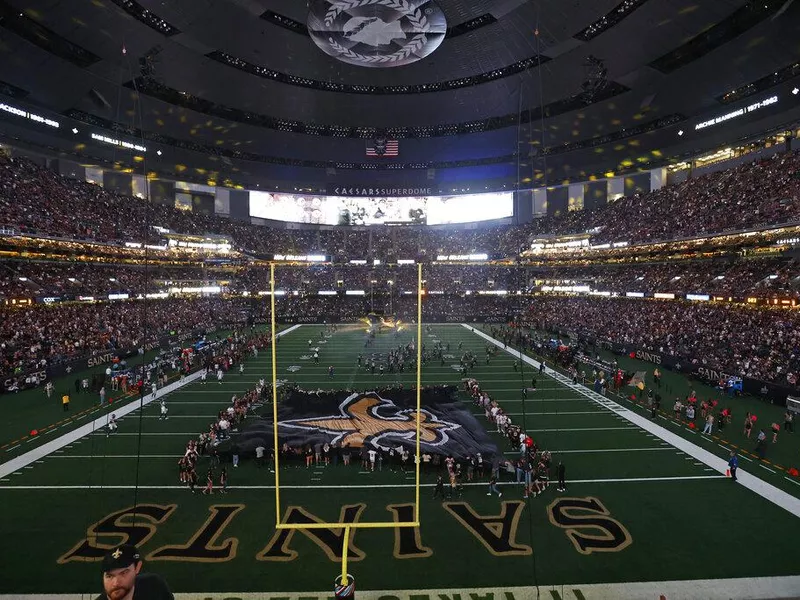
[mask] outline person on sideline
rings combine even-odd
[[[712,432],[713,425],[714,421],[714,417],[712,414],[708,414],[706,418],[706,423],[702,432],[704,434],[709,434],[709,436]]]
[[[489,490],[486,496],[491,496],[494,492],[499,496],[497,497],[502,497],[502,493],[499,489],[497,485],[497,477],[493,475],[492,476],[489,483]]]
[[[728,465],[731,476],[733,482],[737,481],[736,472],[738,468],[738,458],[735,450],[730,452],[730,459]]]
[[[557,468],[558,480],[558,485],[557,490],[560,492],[566,492],[565,477],[565,467],[563,462],[559,461]]]

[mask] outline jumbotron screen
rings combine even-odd
[[[390,223],[423,224],[431,225],[474,222],[504,218],[513,216],[513,193],[509,192],[450,196],[406,197],[352,197],[297,195],[251,191],[249,195],[249,208],[251,217],[290,222],[326,225],[378,225]]]

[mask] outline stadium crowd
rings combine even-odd
[[[800,274],[800,265],[796,259],[784,256],[765,258],[728,258],[717,260],[621,263],[612,265],[590,264],[578,267],[533,267],[527,271],[527,279],[535,280],[537,289],[543,285],[588,285],[595,290],[609,291],[622,294],[626,292],[707,294],[712,295],[740,297],[756,297],[779,296],[785,298],[797,298],[800,293],[798,285]]]
[[[605,340],[658,352],[697,360],[700,365],[734,374],[786,385],[796,385],[800,374],[800,314],[782,309],[672,301],[640,300],[619,298],[553,297],[539,296],[532,301],[528,309],[528,320],[537,329],[571,331],[601,340]]]
[[[779,296],[783,298],[797,298],[800,293],[800,265],[797,260],[787,256],[763,258],[729,258],[714,260],[621,263],[608,265],[590,264],[578,266],[428,265],[423,269],[424,287],[429,294],[457,294],[504,290],[529,292],[540,290],[543,286],[588,285],[593,289],[622,293],[630,291],[684,293],[744,297]],[[97,296],[102,299],[113,293],[139,294],[165,292],[174,287],[220,286],[226,292],[258,294],[269,289],[269,269],[262,266],[221,267],[148,265],[76,262],[6,261],[0,265],[0,298]],[[276,270],[276,289],[288,292],[316,293],[321,290],[344,292],[359,290],[370,293],[403,295],[416,290],[417,270],[414,265],[397,267],[337,265],[322,264],[307,267],[279,266]]]
[[[74,239],[119,243],[127,241],[157,242],[162,238],[155,226],[186,234],[213,234],[230,236],[239,250],[261,256],[277,254],[326,254],[345,262],[349,258],[432,258],[440,254],[490,253],[511,256],[518,254],[532,236],[592,232],[595,242],[624,241],[631,243],[648,242],[797,221],[800,210],[800,152],[784,154],[696,178],[652,192],[625,197],[594,210],[575,211],[537,219],[524,226],[489,226],[476,228],[398,227],[373,226],[365,230],[343,227],[320,229],[287,229],[263,226],[175,208],[166,204],[150,203],[114,193],[96,185],[65,178],[22,158],[0,157],[0,226],[17,232]]]
[[[625,197],[594,211],[577,211],[568,213],[553,223],[553,230],[562,233],[579,233],[601,228],[593,240],[599,243],[618,241],[637,243],[676,239],[726,231],[747,229],[772,224],[796,222],[800,213],[800,151],[752,162],[730,169],[688,179],[677,185],[664,187],[652,192]]]
[[[398,227],[287,229],[240,222],[119,195],[92,184],[68,179],[23,159],[0,156],[0,224],[6,239],[20,233],[107,243],[121,250],[126,241],[163,243],[163,236],[155,226],[186,234],[212,233],[228,236],[239,250],[255,255],[319,253],[336,257],[344,264],[278,268],[275,283],[285,294],[277,299],[277,314],[283,319],[352,321],[375,309],[411,321],[416,319],[416,267],[347,265],[351,258],[432,258],[439,254],[487,253],[514,255],[535,235],[592,232],[595,241],[650,241],[796,221],[800,212],[800,153],[794,152],[696,178],[653,192],[624,198],[600,208],[538,219],[529,225],[474,228]],[[548,285],[579,284],[621,294],[627,291],[798,297],[799,262],[789,256],[731,257],[719,259],[563,266],[447,265],[425,266],[424,318],[447,317],[453,320],[487,318],[499,322],[525,311],[543,328],[567,328],[615,341],[695,358],[713,366],[762,380],[792,383],[800,369],[797,316],[790,312],[720,305],[628,301],[614,298],[536,297],[532,302],[527,295]],[[77,257],[71,263],[5,260],[0,268],[0,298],[106,296],[112,293],[140,294],[166,291],[171,286],[221,285],[223,292],[249,293],[251,298],[208,297],[139,302],[87,303],[0,309],[0,374],[7,375],[105,351],[141,346],[167,332],[267,320],[267,304],[257,294],[269,289],[269,269],[234,261],[226,265],[148,265],[79,262]],[[317,296],[322,290],[337,291],[339,295]],[[358,289],[363,295],[344,295]]]
[[[243,302],[223,300],[219,298],[199,298],[195,299],[172,299],[155,302],[85,303],[36,306],[24,309],[0,308],[0,376],[10,375],[100,353],[130,348],[137,349],[172,332],[181,333],[201,329],[208,330],[244,321],[243,311],[248,307]]]

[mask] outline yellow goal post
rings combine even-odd
[[[422,264],[417,264],[417,291],[416,295],[417,307],[416,411],[415,478],[414,517],[412,521],[370,522],[361,522],[345,523],[341,522],[294,524],[281,522],[281,509],[279,451],[278,392],[275,298],[276,285],[275,281],[276,263],[270,262],[270,318],[273,418],[273,451],[275,466],[275,492],[276,530],[344,529],[342,559],[342,580],[346,582],[349,577],[347,570],[347,552],[351,530],[406,527],[420,527],[420,469],[421,465],[420,444],[421,418],[421,380],[422,358],[422,298],[424,294],[422,274]]]

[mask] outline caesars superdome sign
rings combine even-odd
[[[313,40],[324,52],[344,62],[358,66],[382,68],[400,66],[410,64],[431,54],[443,42],[446,32],[446,19],[440,8],[431,0],[309,0],[308,29]]]

